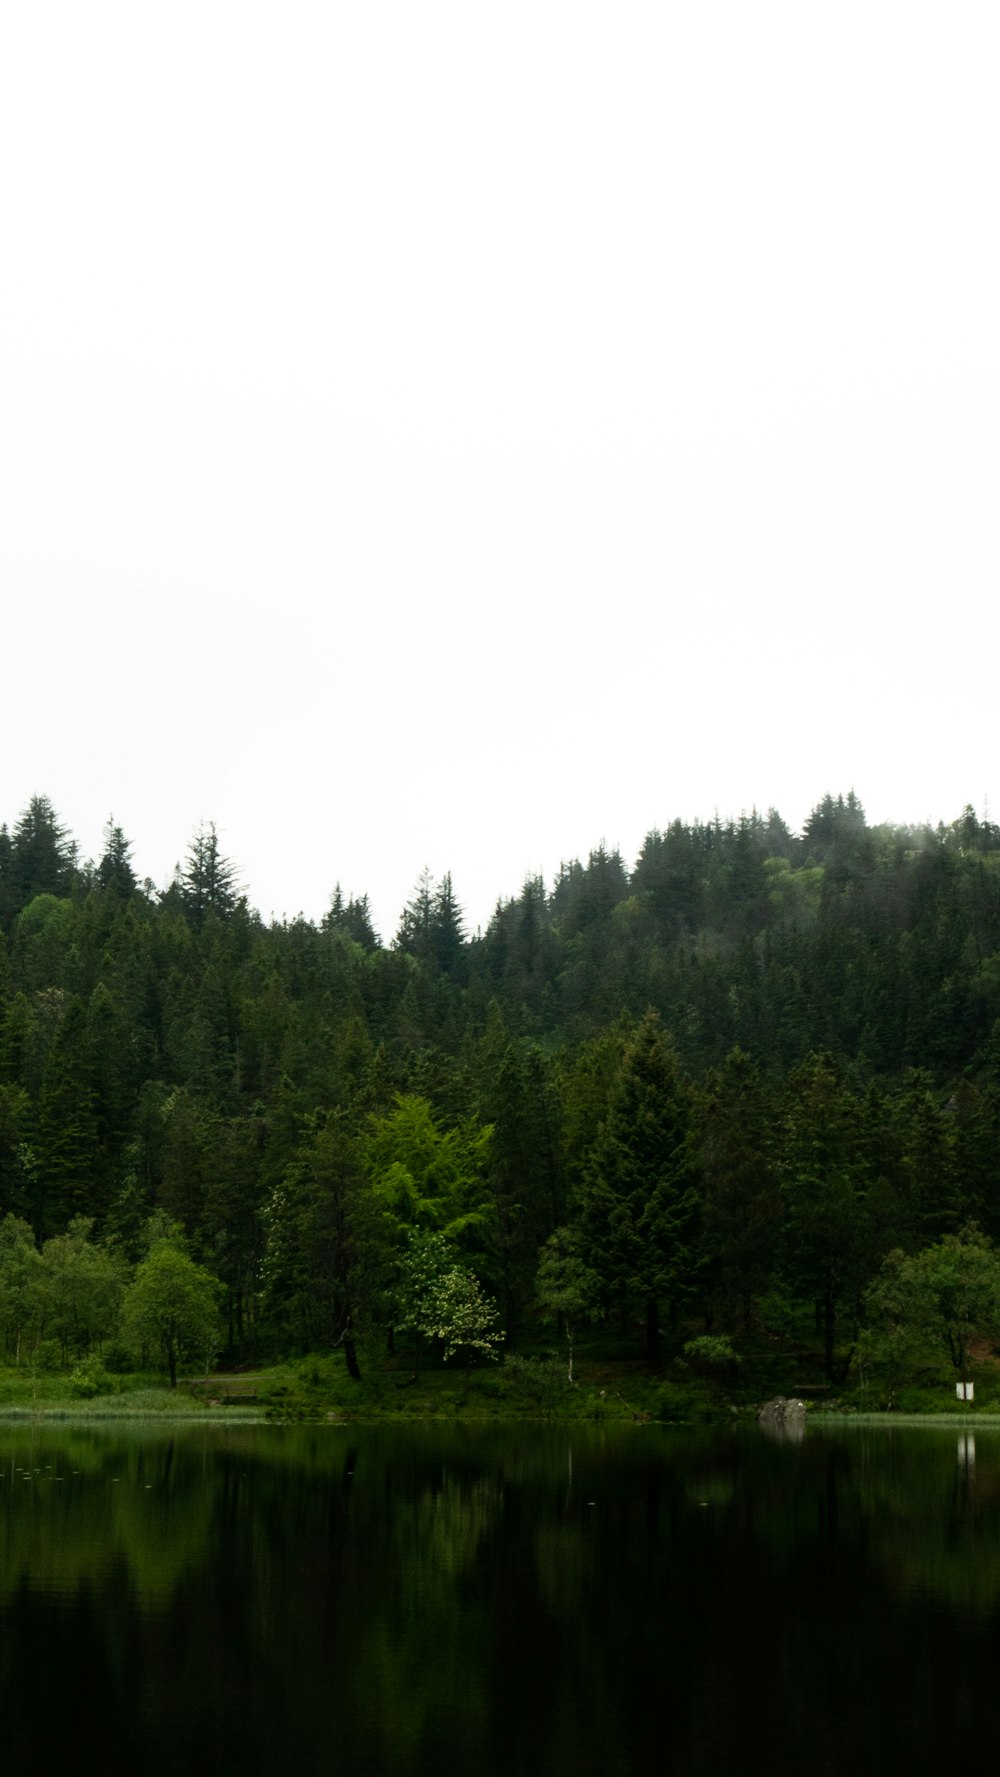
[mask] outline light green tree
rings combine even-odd
[[[494,1359],[503,1340],[497,1308],[486,1298],[474,1274],[460,1264],[444,1236],[434,1233],[415,1233],[410,1236],[407,1251],[400,1265],[398,1330],[414,1334],[419,1357],[420,1340],[441,1340],[445,1362],[461,1349]]]
[[[400,1094],[391,1111],[371,1121],[365,1145],[365,1160],[379,1204],[397,1227],[438,1230],[470,1252],[481,1251],[490,1226],[491,1207],[485,1173],[493,1130],[471,1118],[443,1130],[427,1100],[417,1094]]]
[[[162,1241],[152,1247],[148,1256],[137,1268],[135,1277],[124,1298],[122,1322],[124,1334],[140,1353],[158,1352],[168,1372],[171,1388],[176,1387],[178,1362],[183,1358],[205,1368],[211,1360],[220,1338],[219,1301],[222,1287],[213,1276],[170,1242]]]
[[[93,1218],[78,1216],[71,1221],[65,1233],[45,1241],[41,1256],[41,1279],[46,1315],[46,1333],[59,1340],[64,1363],[70,1356],[83,1357],[93,1345],[110,1336],[117,1322],[124,1286],[123,1266],[116,1257],[91,1241]]]
[[[867,1362],[885,1368],[893,1390],[924,1354],[933,1348],[946,1350],[958,1379],[967,1384],[970,1349],[975,1339],[1000,1334],[1000,1256],[990,1240],[973,1223],[916,1254],[890,1253],[866,1295],[862,1355]]]
[[[561,1318],[565,1329],[568,1351],[568,1384],[573,1385],[574,1340],[576,1327],[596,1310],[600,1299],[600,1280],[584,1260],[580,1238],[574,1230],[563,1227],[556,1230],[542,1249],[536,1279],[536,1298],[541,1309]]]

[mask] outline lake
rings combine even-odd
[[[0,1424],[0,1718],[6,1769],[148,1773],[196,1771],[410,1777],[671,1773],[724,1777],[758,1763],[777,1773],[933,1771],[996,1755],[1000,1727],[1000,1433],[812,1427],[800,1444],[775,1442],[750,1427],[700,1434],[655,1427],[265,1426],[117,1428]]]

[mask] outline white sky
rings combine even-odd
[[[199,819],[212,819],[262,913],[322,915],[334,883],[368,894],[386,939],[423,866],[451,874],[471,927],[487,921],[497,898],[604,839],[631,860],[650,826],[773,805],[796,827],[825,792],[856,788],[872,820],[955,819],[966,800],[1000,815],[995,713],[1000,473],[1000,10],[994,5],[542,1],[234,4],[32,0],[3,8],[0,50],[0,817],[11,821],[38,790],[93,856],[110,811],[132,840],[138,872],[165,883]]]

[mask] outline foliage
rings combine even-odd
[[[70,1396],[80,1399],[91,1399],[100,1395],[114,1393],[118,1386],[118,1379],[107,1370],[99,1359],[91,1357],[82,1360],[74,1367],[66,1381],[66,1390]]]
[[[609,1109],[593,1144],[581,1194],[581,1230],[587,1253],[607,1298],[624,1308],[636,1299],[645,1313],[647,1356],[656,1357],[659,1340],[659,1304],[666,1297],[674,1311],[693,1285],[697,1267],[696,1228],[699,1208],[690,1098],[655,1015],[648,1014],[625,1049]]]
[[[541,1252],[536,1279],[536,1298],[542,1310],[561,1318],[565,1327],[568,1349],[568,1383],[573,1384],[573,1357],[575,1328],[590,1318],[599,1307],[601,1288],[599,1278],[586,1262],[581,1237],[572,1228],[560,1228],[552,1235]]]
[[[42,1250],[41,1284],[47,1333],[59,1341],[64,1361],[71,1352],[78,1356],[85,1355],[93,1345],[110,1336],[117,1326],[123,1291],[123,1270],[113,1255],[92,1243],[93,1219],[76,1216],[64,1234],[47,1240]]]
[[[564,1405],[567,1394],[567,1380],[563,1366],[555,1354],[547,1358],[523,1357],[515,1353],[506,1353],[503,1363],[502,1377],[511,1392],[542,1413],[557,1411]]]
[[[44,1321],[44,1295],[41,1258],[31,1230],[26,1222],[8,1213],[0,1224],[0,1330],[8,1355],[16,1364],[20,1361],[23,1348],[31,1349],[39,1338]]]
[[[0,834],[0,1345],[12,1360],[61,1363],[116,1339],[114,1295],[149,1256],[149,1217],[176,1224],[178,1249],[222,1282],[220,1338],[233,1362],[313,1345],[365,1355],[392,1322],[397,1268],[412,1232],[442,1235],[485,1299],[496,1298],[507,1337],[530,1343],[538,1316],[559,1317],[571,1341],[590,1316],[550,1265],[562,1238],[599,1283],[602,1350],[645,1320],[647,1353],[655,1356],[661,1317],[678,1345],[708,1325],[740,1343],[746,1381],[756,1340],[780,1354],[812,1341],[818,1315],[826,1374],[840,1385],[868,1291],[890,1251],[912,1259],[974,1219],[1000,1239],[996,1162],[1000,1132],[1000,828],[968,809],[939,829],[869,825],[856,795],[824,795],[797,836],[775,811],[653,829],[634,863],[602,845],[564,865],[551,886],[532,875],[477,935],[468,935],[449,874],[419,882],[391,946],[379,945],[365,897],[334,894],[326,918],[263,921],[247,904],[213,827],[200,827],[173,885],[161,892],[139,878],[128,837],[109,819],[97,861],[83,861],[50,802],[39,796]],[[881,1380],[924,1362],[890,1313],[869,1313],[862,1359]],[[66,1231],[81,1216],[92,1224],[83,1240]]]
[[[945,1350],[957,1375],[964,1381],[968,1375],[970,1346],[976,1338],[1000,1336],[1000,1255],[978,1228],[970,1224],[957,1235],[950,1236],[912,1256],[897,1250],[889,1254],[865,1298],[865,1327],[861,1350],[861,1367],[876,1367],[887,1376],[891,1396],[930,1352]]]
[[[378,1202],[399,1229],[439,1230],[445,1237],[473,1251],[482,1248],[491,1213],[484,1175],[492,1134],[491,1126],[480,1127],[473,1118],[444,1129],[427,1099],[420,1094],[398,1093],[392,1109],[372,1119],[365,1142],[365,1157]]]
[[[385,1271],[386,1227],[378,1204],[366,1186],[358,1137],[343,1112],[312,1119],[306,1136],[261,1212],[266,1244],[261,1275],[263,1305],[273,1324],[301,1348],[343,1344],[351,1376],[361,1379],[355,1340],[375,1315]]]
[[[412,1234],[400,1269],[398,1330],[415,1334],[418,1339],[441,1341],[445,1362],[461,1349],[495,1360],[503,1339],[496,1307],[486,1299],[473,1273],[456,1262],[454,1250],[441,1234]]]
[[[731,1375],[742,1362],[728,1336],[704,1334],[685,1342],[683,1349],[684,1358],[697,1370],[708,1375]]]
[[[184,1358],[206,1368],[219,1344],[220,1328],[218,1309],[220,1289],[217,1280],[169,1242],[160,1241],[138,1267],[124,1298],[123,1329],[139,1353],[157,1352],[169,1374],[171,1388],[176,1387],[178,1362]]]

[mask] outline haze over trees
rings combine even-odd
[[[822,798],[798,836],[775,813],[650,831],[634,864],[602,846],[564,865],[550,888],[534,877],[473,937],[465,929],[457,886],[422,875],[388,943],[374,932],[368,902],[334,891],[325,918],[265,923],[251,906],[212,826],[199,828],[165,893],[140,880],[127,836],[109,819],[101,858],[85,862],[45,796],[0,829],[0,1334],[11,1356],[42,1335],[79,1352],[97,1337],[66,1289],[38,1294],[39,1266],[105,1288],[105,1308],[139,1326],[136,1287],[175,1263],[147,1249],[151,1216],[180,1226],[189,1263],[220,1282],[218,1344],[230,1358],[334,1346],[358,1374],[366,1341],[434,1335],[456,1354],[494,1348],[494,1319],[513,1344],[540,1311],[625,1332],[651,1358],[695,1329],[739,1337],[808,1309],[818,1317],[828,1374],[841,1375],[888,1255],[943,1251],[972,1222],[984,1241],[1000,1238],[1000,830],[967,808],[946,828],[871,827],[852,793]],[[896,1260],[898,1289],[919,1286]]]

